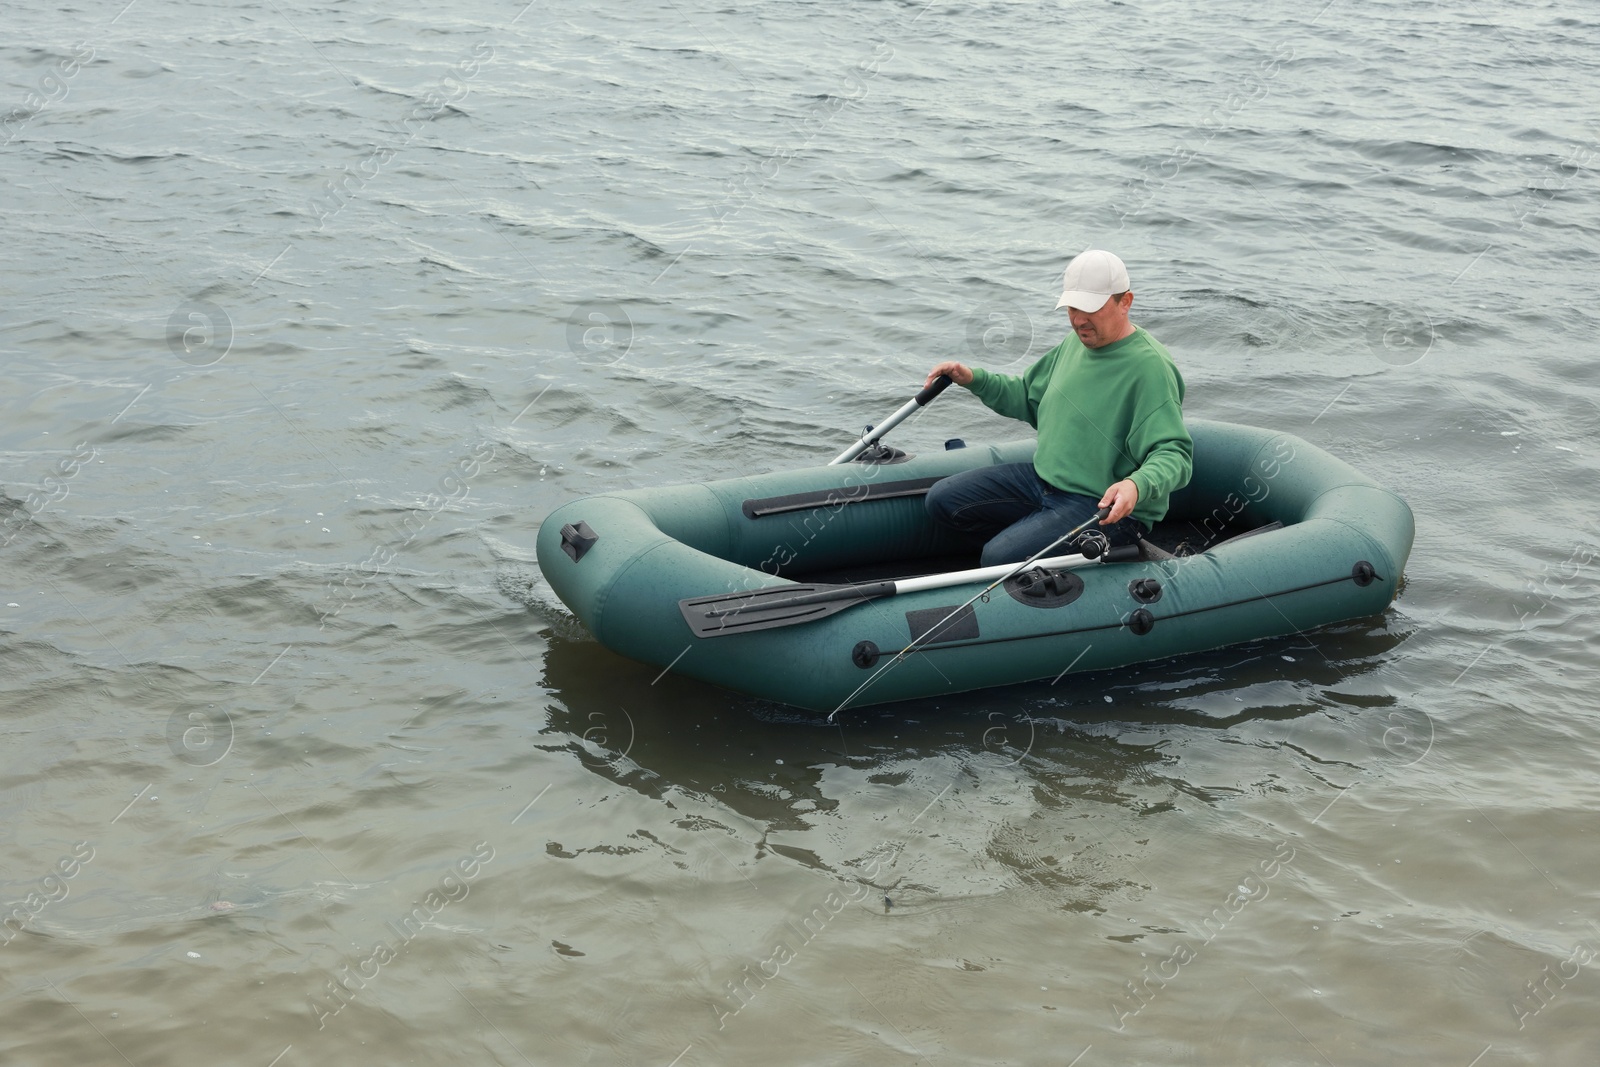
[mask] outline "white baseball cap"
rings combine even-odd
[[[1129,291],[1131,287],[1127,270],[1122,260],[1108,251],[1090,249],[1076,256],[1068,265],[1063,276],[1063,293],[1055,309],[1067,307],[1090,313],[1098,311],[1112,295]]]

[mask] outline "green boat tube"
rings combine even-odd
[[[816,711],[912,699],[1105,669],[1293,633],[1382,612],[1396,595],[1415,534],[1406,501],[1335,457],[1293,435],[1219,422],[1189,420],[1194,446],[1194,476],[1138,549],[1043,560],[962,608],[1000,573],[974,571],[980,546],[931,523],[923,504],[928,487],[940,478],[983,465],[1028,461],[1032,440],[904,458],[880,447],[846,463],[692,485],[642,488],[576,500],[551,513],[538,532],[538,563],[551,588],[604,646],[622,655],[737,691]]]

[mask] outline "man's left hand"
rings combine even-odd
[[[1102,508],[1110,506],[1111,510],[1108,516],[1100,525],[1114,524],[1129,516],[1133,511],[1138,501],[1139,492],[1136,484],[1130,479],[1124,479],[1110,486],[1105,492],[1097,506]]]

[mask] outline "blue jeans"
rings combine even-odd
[[[1065,492],[1040,479],[1031,463],[1014,463],[969,470],[940,480],[929,489],[925,505],[934,522],[984,540],[982,566],[1021,562],[1096,514],[1100,498]],[[1132,544],[1147,531],[1144,525],[1130,516],[1112,525],[1090,527],[1105,535],[1112,546]],[[1051,551],[1051,555],[1071,554],[1076,546],[1071,541]]]

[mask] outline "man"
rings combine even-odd
[[[1074,332],[1018,377],[989,372],[949,360],[931,369],[928,382],[945,373],[999,414],[1028,422],[1039,431],[1034,462],[983,467],[943,479],[930,489],[925,503],[935,521],[984,539],[983,566],[1024,561],[1104,507],[1112,509],[1100,525],[1112,546],[1133,543],[1166,513],[1170,494],[1188,483],[1192,470],[1192,441],[1182,422],[1183,380],[1166,349],[1128,317],[1134,297],[1125,264],[1109,251],[1089,250],[1074,258],[1065,270],[1059,308],[1067,307]]]

